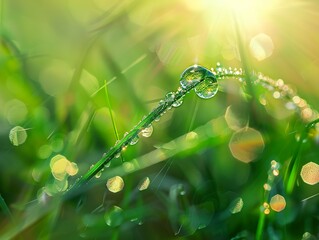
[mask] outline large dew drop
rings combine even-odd
[[[195,65],[190,67],[185,70],[184,71],[181,76],[180,83],[182,88],[185,89],[194,85],[201,81],[205,76],[207,69],[197,65]]]
[[[205,68],[197,65],[195,65],[188,68],[182,73],[180,82],[182,89],[186,89],[195,85],[201,82],[198,86],[195,87],[195,93],[200,97],[206,99],[213,97],[217,93],[218,89],[218,85],[217,80],[215,76],[212,72]]]
[[[204,81],[198,85],[195,89],[195,92],[200,98],[207,99],[211,98],[215,96],[218,90],[218,84],[216,79],[214,75],[211,72],[211,76],[206,76]]]

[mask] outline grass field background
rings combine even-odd
[[[310,127],[299,148],[300,139],[307,124],[314,118],[319,105],[318,65],[319,61],[318,35],[319,19],[319,3],[310,0],[232,1],[197,1],[181,0],[145,1],[73,0],[41,1],[1,0],[0,26],[1,35],[0,60],[0,238],[27,239],[136,239],[319,239],[318,218],[318,195],[319,126]],[[100,177],[94,178],[71,199],[62,199],[63,193],[127,132],[152,110],[167,93],[178,89],[181,72],[195,63],[215,70],[218,62],[224,67],[241,68],[255,76],[260,72],[283,84],[287,84],[304,102],[294,100],[297,105],[309,104],[300,113],[289,105],[291,101],[257,84],[250,90],[235,78],[219,79],[219,92],[211,99],[200,99],[192,92],[184,97],[182,105],[169,111],[153,124],[153,134],[149,137],[140,137],[138,143],[129,147],[104,170]],[[123,179],[124,188],[118,180],[115,194],[107,183],[114,175]],[[64,169],[52,167],[57,159],[63,159]],[[297,177],[287,192],[287,180],[292,174]],[[296,165],[292,170],[287,166],[295,157]]]

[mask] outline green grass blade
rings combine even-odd
[[[285,182],[286,192],[290,195],[293,191],[295,184],[299,171],[301,163],[300,152],[301,154],[303,142],[307,139],[309,131],[312,128],[318,123],[319,123],[319,119],[316,119],[306,125],[301,135],[296,147],[293,155],[286,172],[285,175]]]
[[[116,139],[117,140],[119,140],[119,135],[118,131],[114,118],[112,111],[112,108],[111,101],[110,101],[108,89],[106,81],[105,82],[105,89],[106,99],[109,111],[110,116],[111,118],[112,124],[114,131]]]
[[[6,216],[12,220],[13,220],[13,217],[11,212],[5,201],[1,195],[0,193],[0,207],[3,212],[5,215]]]

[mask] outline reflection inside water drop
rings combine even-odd
[[[131,145],[135,145],[139,140],[139,138],[140,137],[136,136],[132,138],[129,144]]]
[[[195,65],[188,68],[182,73],[180,81],[181,87],[184,89],[186,89],[198,83],[203,79],[205,75],[208,70],[200,66],[196,65]]]
[[[205,77],[205,80],[197,86],[195,88],[195,92],[199,97],[204,99],[208,99],[216,95],[216,94],[218,90],[218,84],[216,79],[214,75],[211,72],[211,76],[207,77]]]
[[[195,87],[195,93],[200,97],[204,99],[207,99],[213,97],[217,93],[218,89],[218,85],[217,80],[215,76],[212,72],[205,68],[197,65],[195,65],[188,68],[182,73],[180,81],[181,87],[184,89],[189,89],[189,88],[194,86],[200,82],[202,82],[200,84]]]
[[[152,135],[153,131],[153,127],[151,124],[141,130],[140,135],[144,137],[150,137]]]

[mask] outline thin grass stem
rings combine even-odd
[[[293,191],[298,174],[302,159],[300,157],[300,152],[301,154],[303,144],[307,138],[310,130],[312,128],[318,123],[319,123],[319,119],[317,119],[307,124],[303,130],[299,139],[291,160],[285,174],[285,185],[287,194],[291,194]]]

